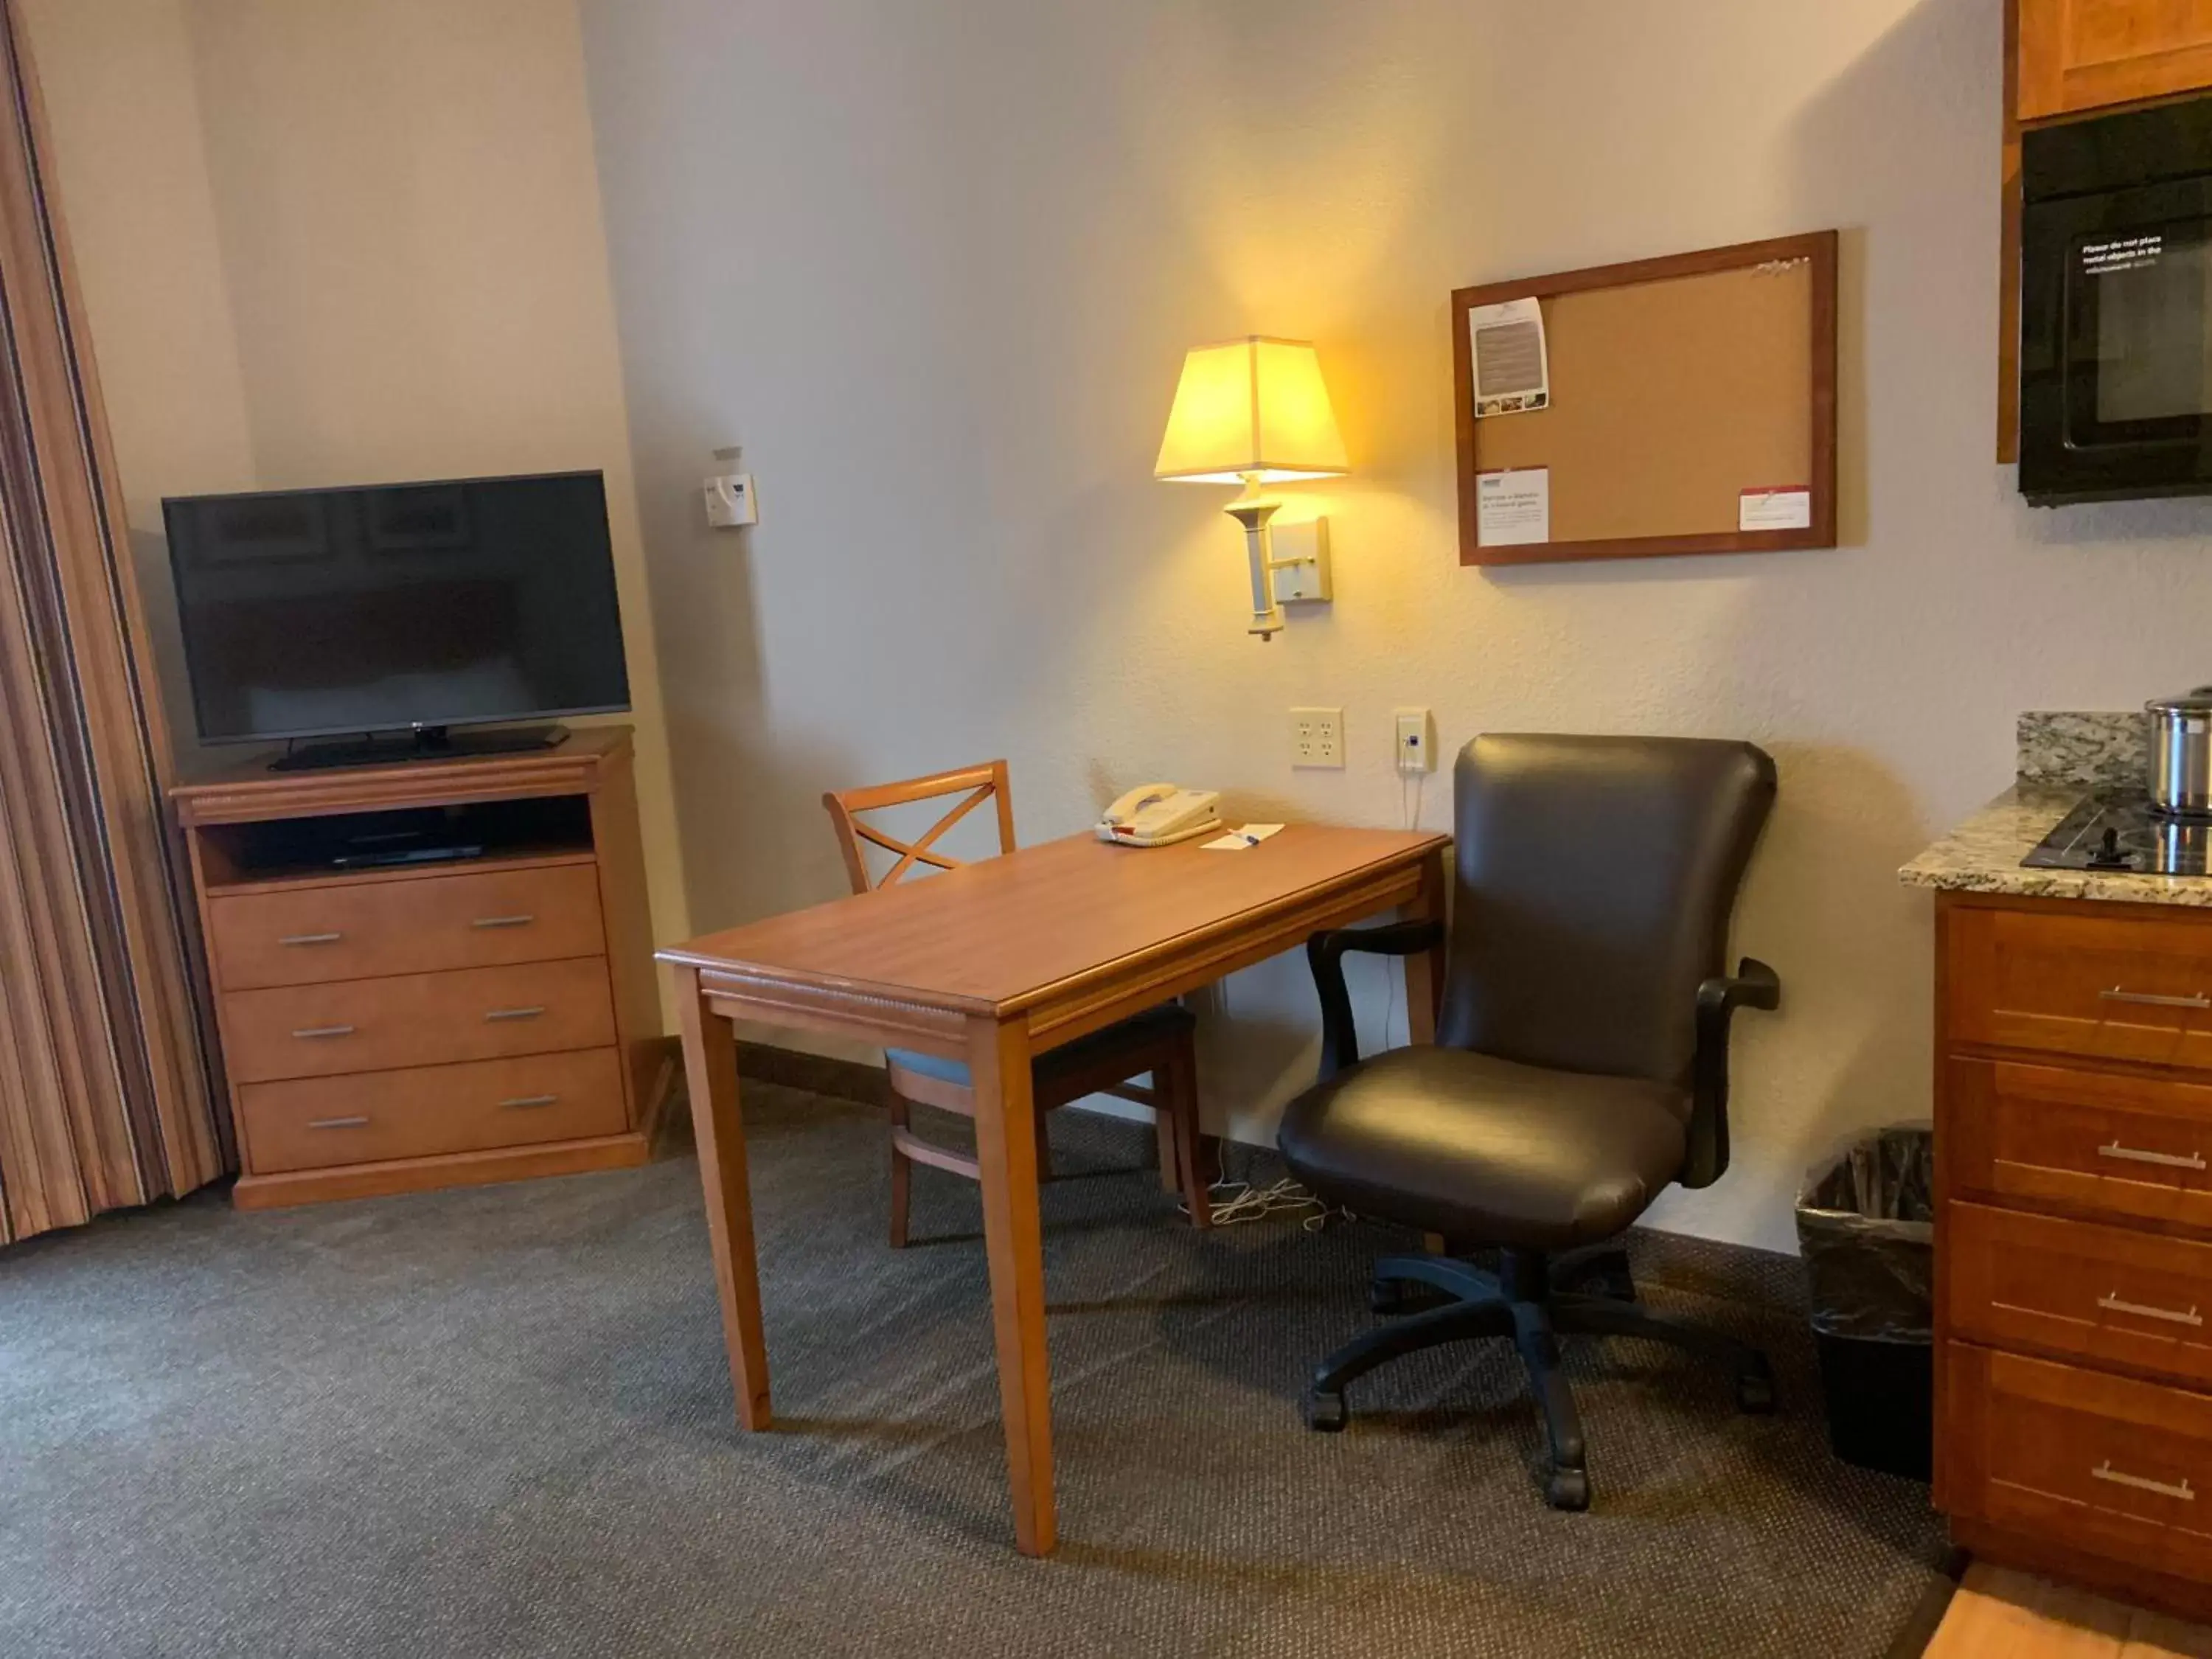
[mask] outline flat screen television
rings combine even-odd
[[[630,704],[602,475],[579,473],[167,499],[164,514],[198,733],[209,744],[356,737],[352,744],[317,744],[291,763],[335,764],[541,745],[559,740],[558,728],[454,736],[449,727],[626,710]]]

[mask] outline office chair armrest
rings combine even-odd
[[[1697,995],[1693,1102],[1689,1146],[1680,1184],[1698,1188],[1717,1181],[1729,1162],[1728,1114],[1729,1042],[1733,1012],[1741,1006],[1771,1011],[1779,1007],[1781,987],[1774,969],[1753,958],[1744,957],[1735,975],[1716,975],[1701,982]]]
[[[1325,1081],[1359,1061],[1356,1030],[1342,967],[1342,957],[1352,951],[1405,957],[1431,950],[1444,939],[1443,923],[1432,920],[1321,932],[1310,938],[1306,948],[1322,1009],[1324,1032],[1319,1077]]]

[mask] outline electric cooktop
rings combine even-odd
[[[2153,810],[2146,796],[2130,793],[2094,794],[2078,804],[2023,860],[2024,866],[2201,878],[2208,874],[2208,854],[2212,854],[2212,820],[2171,816]]]

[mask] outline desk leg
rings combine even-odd
[[[1032,1557],[1050,1554],[1056,1546],[1038,1172],[1037,1125],[1032,1095],[1030,1046],[1025,1024],[977,1019],[970,1022],[969,1048],[996,1347],[1017,1549]]]
[[[738,1420],[746,1430],[765,1430],[770,1424],[770,1396],[758,1283],[747,1162],[740,1115],[735,1033],[732,1024],[707,1006],[695,969],[678,969],[678,987],[683,1049],[714,1267]]]
[[[1433,950],[1402,959],[1409,1042],[1414,1045],[1434,1044],[1444,983],[1445,946],[1441,941]],[[1449,848],[1440,848],[1423,864],[1420,893],[1407,908],[1407,921],[1446,921]]]

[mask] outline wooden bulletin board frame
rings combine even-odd
[[[1832,230],[1456,290],[1452,305],[1462,565],[1491,565],[1824,548],[1837,545],[1837,233]],[[1550,368],[1551,406],[1536,411],[1474,418],[1470,309],[1526,297],[1542,301]],[[1479,541],[1476,477],[1485,469],[1548,465],[1553,521],[1571,532],[1563,540],[1486,547]],[[1741,493],[1801,486],[1810,492],[1809,526],[1745,532],[1737,526]],[[1602,520],[1607,534],[1576,532],[1577,520]]]

